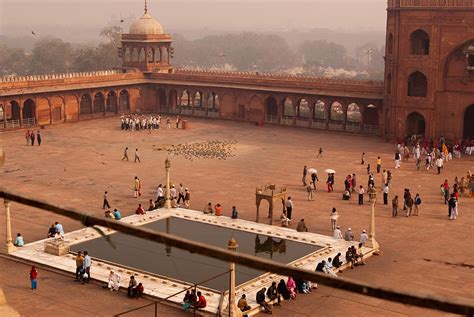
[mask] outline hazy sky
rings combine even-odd
[[[185,0],[167,1],[149,0],[148,5],[152,16],[161,22],[166,32],[179,32],[185,36],[188,29],[190,33],[200,30],[215,32],[236,31],[272,31],[305,30],[313,28],[324,28],[354,32],[369,30],[384,32],[386,17],[386,0],[280,0],[276,1],[266,0]],[[138,18],[143,12],[143,0],[0,0],[0,34],[27,36],[33,29],[39,33],[53,36],[89,38],[97,37],[98,31],[106,25],[117,24],[122,17],[126,21],[121,25],[126,29],[133,19]]]

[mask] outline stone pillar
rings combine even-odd
[[[229,282],[230,283],[229,288],[229,303],[228,308],[229,312],[229,316],[242,316],[242,314],[239,308],[237,307],[236,302],[235,293],[236,289],[235,274],[235,263],[233,262],[229,262],[230,279]],[[228,247],[229,251],[236,252],[238,245],[237,241],[232,237],[229,241],[228,243]]]
[[[11,223],[10,208],[11,204],[9,200],[5,199],[4,200],[5,211],[6,223],[6,242],[4,251],[7,253],[10,253],[17,249],[16,248],[13,244],[12,238],[11,227]]]
[[[168,209],[172,208],[171,207],[170,188],[171,190],[170,181],[170,170],[171,164],[169,158],[167,157],[165,161],[166,177],[166,189],[165,202],[164,207]]]
[[[378,254],[379,252],[379,248],[380,248],[378,243],[375,239],[375,213],[376,195],[376,191],[374,187],[370,186],[368,191],[369,197],[369,199],[371,203],[371,218],[369,232],[369,238],[365,245],[370,248],[374,249],[374,254]]]
[[[167,55],[167,65],[170,65],[171,61],[170,60],[170,49],[169,45],[166,49]]]

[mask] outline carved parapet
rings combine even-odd
[[[58,256],[61,256],[69,253],[70,249],[69,247],[69,243],[67,241],[60,239],[54,239],[56,238],[48,240],[44,243],[44,252],[50,254]]]

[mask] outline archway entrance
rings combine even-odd
[[[419,113],[417,112],[413,112],[407,116],[406,123],[406,134],[407,136],[418,135],[424,135],[425,133],[425,120],[423,116]]]
[[[23,126],[30,126],[35,124],[35,104],[33,100],[29,99],[27,99],[24,103],[22,112],[23,120]]]
[[[114,91],[110,91],[107,95],[106,108],[106,112],[111,113],[116,113],[117,111],[117,97]]]
[[[265,111],[265,122],[270,123],[276,123],[278,120],[278,107],[276,99],[273,97],[268,97],[266,102]]]
[[[466,139],[474,139],[474,104],[471,104],[466,110],[464,116],[464,121],[463,138]]]
[[[122,90],[119,95],[119,110],[122,112],[129,112],[130,108],[130,104],[128,91],[126,90]]]

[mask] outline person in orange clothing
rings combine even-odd
[[[215,211],[215,215],[218,216],[222,216],[223,208],[219,203],[214,206]]]

